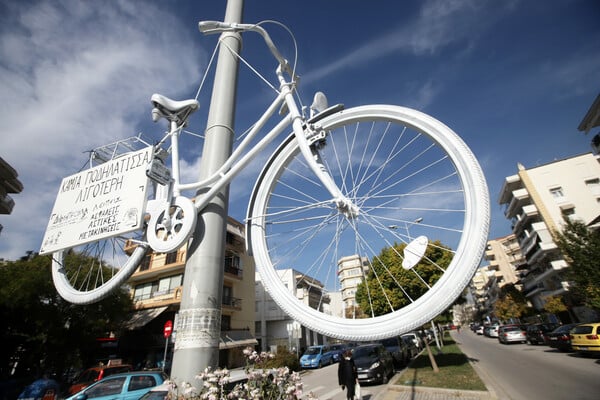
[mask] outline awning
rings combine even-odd
[[[133,330],[142,327],[158,316],[167,309],[167,305],[163,307],[160,307],[142,310],[134,312],[127,323],[123,326],[129,330]]]
[[[249,346],[254,346],[258,344],[257,340],[256,340],[248,330],[235,330],[231,331],[225,331],[221,332],[220,338],[219,349],[221,350]]]

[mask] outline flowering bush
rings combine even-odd
[[[227,369],[219,369],[213,370],[209,367],[197,375],[196,379],[202,380],[203,384],[200,390],[188,383],[183,382],[179,388],[173,381],[168,381],[170,388],[170,398],[180,400],[188,399],[219,400],[239,399],[252,400],[302,400],[302,384],[299,373],[290,371],[288,367],[272,368],[262,368],[275,356],[267,352],[258,353],[251,348],[246,348],[243,353],[247,360],[245,370],[247,382],[237,384],[229,390],[230,374]],[[306,400],[318,400],[311,392],[307,395]]]

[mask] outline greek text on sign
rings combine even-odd
[[[153,147],[151,146],[139,151],[125,154],[120,157],[95,167],[65,178],[62,181],[42,243],[40,254],[45,254],[132,231],[141,228],[147,195],[148,181],[146,174],[146,167],[152,159]]]

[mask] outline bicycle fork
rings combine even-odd
[[[293,98],[292,91],[289,84],[285,83],[282,75],[278,74],[280,81],[282,92],[284,92],[284,100],[292,119],[292,127],[301,152],[306,160],[310,168],[332,196],[332,201],[340,213],[349,219],[357,218],[360,213],[359,207],[353,201],[343,194],[341,190],[325,167],[320,154],[318,144],[326,137],[326,133],[321,131],[319,127],[312,123],[316,120],[313,118],[307,122],[302,117]]]

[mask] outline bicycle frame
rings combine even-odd
[[[178,125],[175,121],[171,121],[170,131],[160,143],[170,137],[172,145],[172,190],[169,190],[168,200],[180,195],[182,190],[190,190],[209,189],[197,196],[194,205],[198,211],[203,209],[213,197],[220,191],[262,151],[270,143],[286,129],[291,125],[300,149],[310,168],[332,196],[332,201],[341,209],[352,215],[357,214],[357,208],[345,197],[321,164],[317,149],[312,148],[307,137],[316,130],[313,124],[306,122],[294,98],[295,87],[294,76],[282,62],[282,58],[276,56],[279,62],[276,73],[279,84],[279,93],[239,145],[232,153],[221,167],[205,180],[189,183],[180,183],[178,138],[184,124]],[[266,133],[262,139],[252,147],[248,148],[251,142],[273,116],[284,104],[288,112],[273,129]],[[285,80],[284,69],[290,74],[291,80]],[[270,39],[264,39],[270,44]]]

